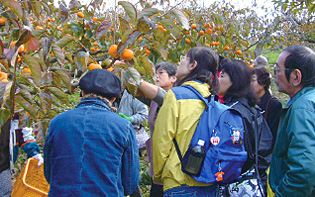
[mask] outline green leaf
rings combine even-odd
[[[288,3],[287,5],[286,3],[282,5],[282,10],[285,11],[286,11],[288,7]]]
[[[51,85],[49,84],[53,83],[53,72],[52,71],[49,71],[45,72],[42,78],[42,84],[45,85]]]
[[[58,114],[59,113],[54,110],[48,110],[47,115],[48,113],[49,118],[51,118],[51,119],[58,115]]]
[[[158,28],[154,28],[153,33],[154,36],[159,43],[164,43],[166,38],[163,31],[162,30]]]
[[[25,89],[20,89],[18,93],[16,94],[19,95],[23,98],[30,103],[34,103],[33,100],[31,93],[27,90]]]
[[[45,29],[39,29],[37,30],[33,30],[33,32],[32,32],[35,37],[40,38],[44,36],[47,30]]]
[[[297,13],[300,14],[302,13],[297,9],[294,9],[292,13],[293,15],[297,15]]]
[[[148,77],[152,80],[150,81],[154,81],[153,78],[155,69],[155,65],[154,64],[149,58],[145,56],[141,56],[140,59],[138,66],[143,67],[146,73],[145,72],[146,78]]]
[[[173,20],[169,19],[164,19],[160,21],[162,22],[160,23],[162,23],[164,27],[171,28],[176,25],[174,24]]]
[[[108,20],[104,20],[100,25],[98,29],[97,28],[96,36],[97,34],[97,39],[101,38],[108,30],[111,26],[112,24],[112,22]]]
[[[23,85],[32,86],[32,82],[31,84],[28,80],[28,77],[25,75],[20,75],[20,76],[16,78],[16,83]]]
[[[2,94],[0,98],[2,97],[2,102],[1,107],[3,107],[7,100],[10,100],[11,91],[13,83],[12,81],[8,83],[0,83],[1,92]],[[2,92],[3,90],[3,94]]]
[[[14,68],[16,66],[16,62],[18,55],[19,48],[22,46],[18,47],[16,51],[14,53],[11,60],[11,64]]]
[[[89,54],[83,51],[79,51],[75,57],[74,58],[75,65],[77,66],[78,70],[85,71],[87,70],[87,65],[89,58]]]
[[[32,117],[36,117],[36,109],[33,105],[33,104],[29,102],[19,95],[18,94],[15,98],[17,104],[18,103],[22,108],[23,106],[24,110],[28,112]]]
[[[121,72],[121,78],[123,89],[125,89],[127,87],[129,93],[135,97],[137,93],[138,87],[138,86],[140,83],[140,75],[138,71],[135,68],[129,67],[127,69],[123,69]]]
[[[69,12],[67,8],[62,4],[59,4],[59,13],[60,23],[61,23],[65,22],[68,18],[69,16]]]
[[[20,35],[21,29],[19,26],[20,25],[16,25],[19,27],[17,28],[13,28],[11,33],[10,31],[12,38],[12,40],[17,40],[18,39]],[[14,19],[11,21],[16,21]]]
[[[130,25],[128,21],[121,17],[119,17],[120,25],[121,33],[123,34],[125,31],[130,29]]]
[[[68,35],[66,35],[61,38],[61,39],[56,42],[56,46],[57,45],[61,48],[62,48],[71,42],[74,41],[73,37]]]
[[[62,88],[62,85],[61,80],[58,74],[53,73],[52,77],[53,75],[53,78],[52,85],[56,86],[60,88]]]
[[[54,54],[59,64],[61,65],[65,64],[65,55],[63,51],[57,44],[53,44],[52,47],[52,51]]]
[[[130,2],[124,1],[120,1],[119,0],[118,5],[124,6],[123,7],[127,14],[129,16],[133,23],[135,23],[137,17],[137,13],[136,9]]]
[[[129,37],[135,30],[133,29],[129,29],[126,31],[125,32],[121,38],[121,42],[124,43],[126,42]]]
[[[42,106],[41,106],[45,111],[49,111],[51,109],[52,101],[52,96],[46,92],[44,91],[43,91],[39,93],[39,96],[40,102]]]
[[[129,37],[126,42],[127,46],[130,46],[134,44],[137,39],[138,39],[141,34],[141,32],[140,31],[136,31],[132,33]]]
[[[184,13],[176,9],[172,9],[171,12],[177,19],[182,25],[184,29],[188,30],[190,28],[189,26],[189,22],[187,18],[184,14]]]
[[[23,14],[23,10],[21,6],[18,2],[19,1],[9,0],[1,0],[2,4],[3,2],[3,7],[1,8],[5,7],[4,8],[8,7],[10,8],[12,13],[20,19],[24,21],[25,21],[25,18]]]
[[[65,86],[66,86],[70,93],[72,92],[71,79],[71,77],[69,73],[65,71],[61,70],[58,70],[54,72],[54,74],[58,74],[61,80]]]
[[[49,5],[44,1],[40,1],[40,4],[43,6],[47,13],[47,16],[51,16],[52,12],[52,11]]]
[[[138,20],[137,27],[138,30],[143,33],[147,33],[151,32],[151,30],[153,25],[149,18],[145,16],[146,17],[143,17]]]
[[[1,128],[8,120],[10,115],[10,111],[6,109],[2,108],[0,108],[0,136],[1,134]]]
[[[41,82],[42,76],[41,78],[42,72],[40,64],[40,60],[39,59],[29,55],[24,55],[22,57],[25,63],[30,69],[35,82],[38,87],[41,83]]]
[[[46,90],[50,92],[52,94],[64,104],[70,104],[70,102],[67,94],[65,94],[62,90],[62,89],[55,87],[51,86],[47,86],[49,87],[46,87]]]
[[[36,17],[39,18],[39,16],[40,18],[39,13],[41,13],[42,9],[40,4],[37,0],[36,2],[31,2],[32,10]]]
[[[68,52],[65,52],[65,56],[67,57],[67,61],[69,61],[69,63],[73,63],[72,54]]]
[[[164,49],[158,42],[154,42],[154,49],[153,50],[161,55],[164,60],[168,59],[167,58],[167,50]]]
[[[139,19],[145,16],[148,17],[150,17],[160,12],[158,9],[154,8],[145,8],[147,9],[143,9],[141,13],[138,15],[138,19]]]
[[[25,43],[31,38],[32,32],[30,30],[26,29],[24,29],[20,37],[15,45],[16,46],[20,46],[20,45]]]

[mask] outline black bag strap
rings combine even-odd
[[[183,158],[181,153],[177,142],[174,136],[173,141],[173,142],[175,146],[176,151],[182,166],[183,166]]]
[[[257,120],[261,115],[257,110],[255,114],[254,113],[254,118],[253,122],[255,126],[255,130],[257,130],[254,132],[255,136],[255,163],[254,165],[257,177],[258,187],[262,196],[265,197],[264,189],[262,185],[262,182],[258,166],[259,166],[258,156],[258,150],[259,142],[258,138],[259,138],[257,131],[258,133],[258,122]],[[258,112],[258,116],[257,114]]]
[[[267,118],[269,110],[268,111],[270,101],[272,100],[272,97],[270,97],[267,102],[266,107],[266,109],[264,115],[265,120],[267,120]]]
[[[258,154],[259,139],[258,132],[257,134],[259,128],[257,119],[260,117],[263,118],[262,114],[261,114],[257,108],[252,109],[245,105],[244,103],[240,102],[240,104],[246,108],[251,112],[253,120],[251,120],[255,130],[254,134],[255,140],[255,157],[254,168],[256,172],[256,176],[258,184],[258,187],[262,196],[265,197],[264,189],[262,185],[261,175],[260,177],[260,175],[258,165],[259,167]],[[248,179],[245,174],[245,177],[241,177],[244,179]],[[237,101],[234,105],[238,103]]]

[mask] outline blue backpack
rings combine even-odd
[[[178,155],[182,166],[182,171],[191,176],[197,181],[199,182],[215,184],[227,184],[232,183],[238,180],[240,176],[242,168],[247,158],[247,153],[245,150],[243,141],[244,137],[244,127],[242,117],[238,111],[220,103],[214,100],[215,96],[211,97],[210,102],[206,99],[196,90],[190,86],[181,86],[191,90],[203,101],[207,104],[207,105],[201,117],[191,141],[188,149],[183,158],[182,156],[175,138],[173,140]],[[194,165],[200,163],[201,165],[195,169]]]

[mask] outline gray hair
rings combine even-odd
[[[258,67],[267,66],[268,64],[268,59],[264,56],[260,55],[254,60],[253,64]]]

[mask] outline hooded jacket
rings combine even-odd
[[[188,148],[201,116],[206,106],[204,102],[198,98],[196,94],[186,88],[179,86],[168,91],[164,99],[164,101],[157,118],[155,126],[155,130],[153,136],[153,163],[154,175],[153,180],[158,183],[163,183],[163,191],[185,184],[189,186],[209,186],[209,184],[198,182],[192,177],[182,172],[180,161],[173,142],[173,138],[176,138],[181,152],[185,153]],[[203,83],[196,81],[189,81],[182,84],[184,85],[188,85],[193,87],[205,97],[209,97],[210,93],[208,84]]]

